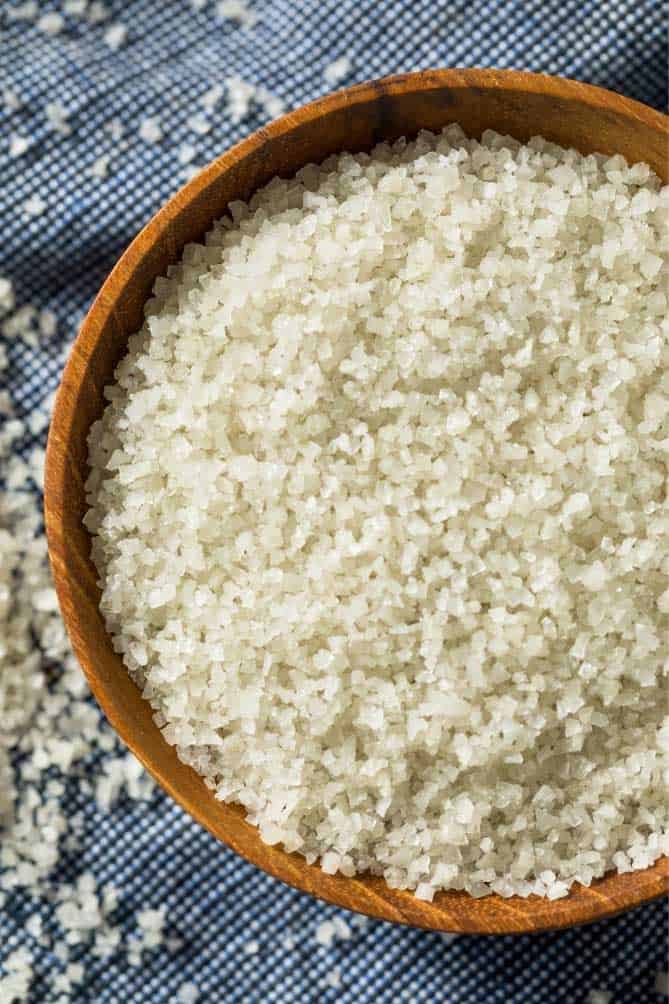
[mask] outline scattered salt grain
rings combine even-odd
[[[328,85],[333,86],[337,84],[347,76],[351,69],[351,63],[347,56],[343,56],[331,62],[325,67],[323,75],[325,80]]]
[[[68,15],[75,17],[80,17],[86,14],[88,0],[64,0],[63,8],[63,12]]]
[[[69,115],[68,109],[59,101],[52,101],[45,104],[45,113],[49,127],[54,131],[64,135],[68,135],[72,132],[68,121]]]
[[[49,35],[54,36],[60,33],[64,26],[64,19],[60,13],[52,11],[44,14],[37,20],[36,27],[41,31]]]
[[[20,99],[14,90],[10,88],[4,88],[2,92],[2,102],[6,111],[11,112],[19,110],[21,106]]]
[[[34,914],[29,917],[25,923],[25,929],[33,938],[38,939],[40,938],[42,934],[43,924],[41,916],[37,914]]]
[[[185,165],[191,163],[196,155],[196,148],[191,144],[185,143],[180,145],[177,156],[180,164]]]
[[[255,93],[255,98],[262,108],[266,116],[271,119],[277,118],[285,112],[285,102],[278,96],[269,91],[268,89],[261,85],[256,88]]]
[[[91,24],[94,24],[102,22],[110,16],[110,11],[101,0],[93,0],[89,7],[87,16],[88,20]]]
[[[258,953],[259,949],[259,942],[256,940],[248,940],[243,946],[243,950],[245,954],[250,955],[254,955]]]
[[[22,947],[11,952],[2,959],[2,966],[6,975],[0,975],[0,999],[7,1002],[22,1001],[27,1000],[32,977],[33,954],[26,948]]]
[[[341,987],[342,981],[340,967],[335,967],[327,973],[324,981],[327,986],[337,989]]]
[[[657,971],[655,977],[655,989],[656,993],[667,996],[669,996],[669,972],[665,971]]]
[[[153,144],[159,143],[163,135],[159,122],[156,118],[146,117],[140,124],[139,132],[140,138],[146,142]]]
[[[198,165],[188,164],[185,168],[181,173],[182,179],[185,183],[198,175],[202,169],[202,166]]]
[[[242,121],[248,113],[255,93],[255,89],[253,85],[249,84],[236,75],[226,78],[227,94],[227,104],[233,123],[238,123]]]
[[[33,21],[37,18],[39,11],[38,3],[34,0],[25,0],[25,2],[12,6],[5,6],[5,15],[9,21],[24,20],[29,21]]]
[[[0,313],[4,313],[12,309],[14,305],[14,296],[12,283],[8,278],[0,276]]]
[[[31,217],[36,217],[42,215],[46,209],[46,203],[44,199],[36,194],[28,198],[23,206],[25,214]]]
[[[46,307],[40,310],[38,317],[38,324],[40,335],[44,338],[50,338],[55,335],[57,328],[57,318],[54,312]]]
[[[341,917],[334,917],[333,922],[336,936],[343,940],[347,940],[351,938],[352,933],[350,928],[346,921]]]
[[[45,450],[41,447],[35,447],[30,453],[28,458],[31,475],[37,486],[42,490],[44,485],[44,476]]]
[[[114,23],[105,30],[103,37],[106,44],[111,50],[119,50],[125,43],[127,39],[127,29],[122,23]]]
[[[613,998],[613,994],[607,991],[594,989],[589,991],[586,1000],[586,1004],[610,1004]]]
[[[107,132],[114,143],[118,143],[122,138],[124,134],[124,129],[123,122],[118,118],[114,118],[105,124],[104,129]]]
[[[177,991],[177,997],[176,995],[177,1004],[196,1004],[199,996],[199,991],[197,985],[192,982],[187,982],[180,985]]]
[[[252,28],[257,22],[258,18],[256,12],[249,7],[243,0],[220,0],[216,5],[216,12],[222,18],[235,21],[245,28]]]
[[[93,177],[99,179],[104,179],[108,174],[111,157],[109,154],[103,154],[96,159],[88,168],[88,173]]]
[[[165,907],[157,909],[146,909],[138,913],[137,918],[139,926],[143,931],[153,933],[161,931],[165,923],[166,911]]]
[[[31,142],[29,138],[23,135],[16,133],[11,133],[9,140],[9,154],[11,158],[17,158],[21,156],[29,149]]]
[[[224,88],[220,85],[214,85],[200,97],[200,104],[208,111],[212,111],[224,95]]]
[[[315,939],[318,944],[326,947],[330,947],[335,939],[336,931],[335,925],[329,921],[324,921],[316,927]]]
[[[33,435],[38,435],[48,427],[50,419],[48,412],[36,409],[30,413],[27,423],[30,431]]]
[[[188,118],[186,122],[187,128],[199,135],[205,135],[210,131],[212,127],[210,122],[203,113],[196,113]]]

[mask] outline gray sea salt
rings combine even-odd
[[[151,702],[165,737],[223,800],[241,803],[263,838],[346,876],[369,870],[427,900],[440,888],[557,898],[610,870],[644,869],[669,849],[664,773],[669,766],[669,716],[664,715],[669,654],[669,326],[667,308],[669,192],[644,164],[630,166],[620,157],[584,156],[535,138],[525,146],[489,131],[477,142],[453,125],[442,133],[377,147],[370,156],[343,154],[265,187],[246,205],[239,203],[156,284],[143,326],[117,370],[108,408],[90,434],[89,527],[102,590],[102,611],[126,666]],[[228,102],[243,116],[256,90],[228,80]],[[338,935],[332,921],[316,936],[325,943]]]

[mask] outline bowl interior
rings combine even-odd
[[[50,556],[65,622],[78,658],[105,713],[125,742],[171,795],[218,838],[274,876],[333,903],[382,918],[440,930],[486,933],[506,933],[563,927],[604,917],[659,896],[666,890],[669,865],[665,858],[644,872],[606,876],[587,889],[576,886],[567,898],[551,902],[537,897],[504,899],[494,895],[478,901],[461,892],[440,893],[430,905],[408,893],[389,889],[383,880],[365,876],[354,879],[327,875],[301,857],[264,844],[239,807],[217,802],[198,775],[181,763],[152,720],[151,711],[114,652],[98,609],[99,593],[90,554],[90,540],[81,522],[85,511],[84,483],[88,472],[86,437],[91,424],[103,413],[103,388],[112,382],[115,366],[126,351],[128,337],[141,326],[144,306],[154,282],[180,256],[186,243],[200,240],[233,199],[245,199],[275,175],[289,176],[306,163],[321,160],[334,152],[370,150],[379,141],[415,136],[420,129],[439,130],[454,121],[475,137],[489,127],[525,141],[535,134],[584,152],[622,153],[629,161],[646,161],[667,180],[667,119],[637,103],[574,82],[509,71],[454,70],[419,73],[366,84],[326,97],[262,129],[218,159],[185,187],[157,214],[126,251],[95,300],[71,353],[58,395],[47,450],[45,505]]]

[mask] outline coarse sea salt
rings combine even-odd
[[[524,145],[490,132],[475,142],[453,125],[444,131],[307,166],[293,179],[272,181],[246,205],[239,203],[155,285],[143,325],[118,368],[107,411],[90,433],[89,526],[102,589],[102,612],[126,665],[151,702],[164,736],[222,799],[241,803],[262,837],[347,876],[367,869],[427,900],[440,888],[557,898],[612,869],[646,868],[669,849],[663,778],[669,764],[669,717],[666,713],[669,563],[669,328],[666,293],[668,192],[646,166],[560,148],[537,138]],[[237,96],[239,114],[254,89]]]

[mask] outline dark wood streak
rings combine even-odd
[[[45,481],[45,512],[51,562],[66,627],[92,689],[113,727],[166,791],[212,833],[250,861],[285,882],[325,900],[374,917],[439,930],[478,933],[514,933],[560,928],[606,917],[665,894],[669,886],[669,860],[663,859],[644,871],[604,877],[587,890],[577,885],[566,898],[551,902],[538,897],[503,899],[495,895],[476,900],[462,892],[442,892],[433,903],[423,903],[409,893],[390,889],[380,878],[329,876],[299,856],[262,843],[255,828],[247,823],[239,806],[218,803],[199,776],[180,762],[153,722],[150,711],[113,650],[98,609],[99,596],[88,536],[80,522],[86,507],[83,486],[87,473],[86,434],[103,409],[102,391],[126,349],[128,338],[141,324],[144,305],[155,279],[180,255],[186,243],[201,239],[214,219],[224,214],[231,199],[245,198],[275,175],[289,176],[308,161],[320,161],[333,152],[369,150],[375,142],[459,122],[472,136],[492,127],[526,141],[534,133],[587,152],[621,153],[631,161],[645,160],[667,181],[669,145],[666,116],[613,93],[571,81],[511,71],[455,69],[403,75],[357,86],[326,97],[280,119],[227,151],[178,192],[136,237],[110,275],[87,316],[66,367],[56,401],[47,450]]]

